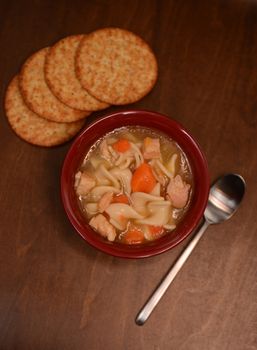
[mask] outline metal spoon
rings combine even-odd
[[[159,285],[153,293],[140,311],[135,320],[138,325],[143,325],[146,321],[164,294],[175,277],[182,267],[209,225],[220,223],[230,218],[237,210],[243,198],[245,190],[245,182],[242,176],[235,174],[227,174],[216,181],[212,186],[210,190],[207,206],[204,213],[204,222],[198,232],[197,232],[176,261],[172,266]]]

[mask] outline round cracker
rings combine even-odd
[[[50,48],[46,57],[45,68],[45,78],[49,87],[57,98],[70,107],[80,110],[92,111],[99,110],[109,107],[110,105],[96,99],[87,92],[81,85],[75,73],[75,55],[83,35],[74,35],[62,39]]]
[[[18,76],[15,76],[10,83],[7,89],[5,100],[5,107],[7,118],[11,127],[18,136],[24,140],[32,144],[42,146],[53,146],[58,145],[67,141],[77,134],[79,130],[84,126],[85,119],[70,123],[56,123],[40,117],[29,109],[25,104],[19,89]]]
[[[153,87],[157,79],[158,70],[156,58],[148,44],[135,34],[119,28],[104,28],[91,33],[85,36],[82,40],[78,49],[75,63],[77,75],[83,87],[88,90],[90,94],[105,102],[116,105],[132,103],[140,99],[148,93]]]
[[[20,75],[20,86],[21,92],[26,103],[30,109],[40,116],[49,120],[57,122],[72,122],[81,119],[90,114],[89,112],[81,111],[73,109],[67,106],[60,101],[54,95],[49,88],[45,80],[44,71],[44,67],[46,55],[50,48],[45,48],[38,51],[28,58],[22,68]]]

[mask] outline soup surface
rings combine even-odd
[[[90,225],[96,232],[110,241],[115,241],[126,244],[140,244],[152,241],[174,230],[178,224],[183,218],[190,205],[193,188],[193,178],[189,163],[185,155],[176,142],[164,135],[151,129],[139,127],[122,127],[107,134],[93,145],[85,157],[75,176],[74,186],[81,210],[87,219]]]

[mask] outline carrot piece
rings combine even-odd
[[[115,195],[113,198],[112,203],[120,203],[129,204],[129,200],[127,196],[124,194],[117,194],[119,195]]]
[[[143,242],[144,240],[144,236],[143,232],[136,228],[134,228],[130,230],[124,235],[124,243],[129,244],[139,244]]]
[[[162,226],[157,226],[149,225],[148,228],[150,233],[153,238],[157,238],[161,236],[164,232],[164,227]]]
[[[122,153],[123,153],[130,149],[131,146],[128,140],[126,139],[119,139],[119,140],[115,142],[112,146],[113,147],[115,151]]]
[[[153,172],[151,166],[146,163],[142,163],[135,171],[132,177],[131,183],[132,191],[133,192],[144,192],[148,193],[151,192],[156,184],[156,180],[153,174]]]

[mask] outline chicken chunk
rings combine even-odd
[[[107,143],[106,140],[103,140],[102,143],[101,143],[99,148],[100,148],[101,155],[106,159],[108,160],[110,157],[110,156]]]
[[[153,159],[160,158],[161,156],[160,147],[160,143],[159,139],[155,139],[148,137],[147,136],[144,140],[143,145],[143,155],[144,159]]]
[[[100,148],[101,156],[105,159],[110,163],[112,164],[118,156],[117,152],[115,152],[115,151],[112,147],[108,146],[107,141],[105,140],[103,140],[99,148]]]
[[[153,165],[152,168],[154,176],[158,183],[159,181],[160,185],[165,186],[167,181],[165,176],[162,172],[159,167]]]
[[[98,203],[98,208],[101,213],[105,211],[105,209],[107,209],[111,203],[113,199],[113,192],[107,192],[105,193],[104,193],[102,197],[100,199]]]
[[[190,187],[190,185],[184,182],[179,174],[176,177],[171,179],[167,187],[167,199],[169,199],[174,207],[179,208],[184,208],[187,203],[189,195]]]
[[[96,182],[94,178],[86,173],[87,172],[80,172],[76,174],[75,179],[75,185],[77,194],[83,196],[87,195],[92,188],[96,185]]]
[[[93,227],[97,232],[101,234],[101,236],[106,237],[110,241],[114,241],[114,240],[116,236],[116,231],[113,225],[111,225],[104,215],[100,214],[99,214],[95,216],[90,220],[89,225]]]

